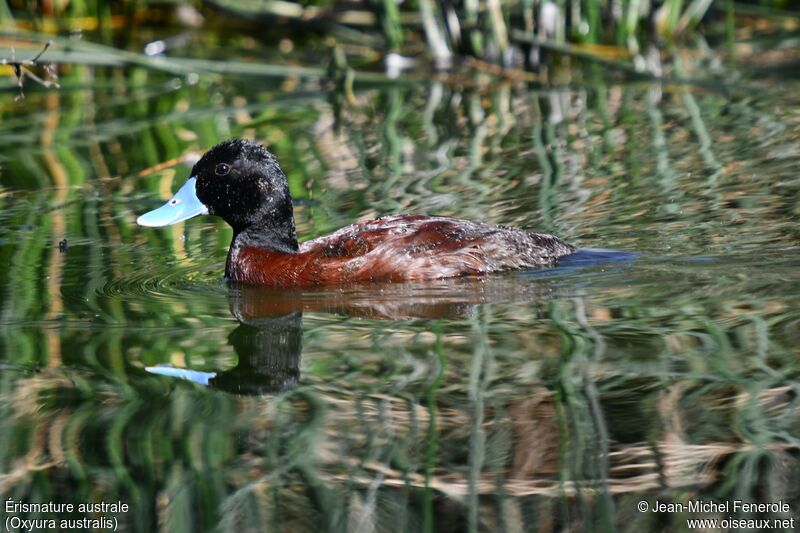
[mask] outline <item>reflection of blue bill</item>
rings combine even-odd
[[[194,382],[206,386],[208,386],[210,380],[218,375],[214,372],[207,372],[197,371],[174,367],[166,365],[159,365],[157,366],[145,367],[145,370],[153,374],[168,376],[182,379]]]

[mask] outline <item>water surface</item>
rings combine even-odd
[[[468,85],[447,79],[357,89],[347,98],[315,80],[184,78],[138,68],[65,67],[60,90],[29,89],[21,102],[5,91],[0,106],[0,494],[23,502],[127,502],[129,511],[112,514],[127,531],[280,530],[459,530],[684,529],[687,514],[638,512],[637,502],[704,500],[788,501],[790,513],[736,514],[741,517],[798,518],[798,392],[800,325],[800,255],[798,251],[800,86],[796,79],[742,79],[674,85],[588,76],[580,84],[548,89],[477,75]],[[231,231],[208,216],[158,231],[135,226],[136,216],[160,204],[187,179],[191,162],[207,148],[234,135],[264,141],[280,159],[292,186],[300,239],[314,238],[360,219],[399,212],[453,216],[552,232],[580,246],[625,251],[628,256],[564,262],[553,268],[465,280],[288,291],[229,286],[221,279]]]

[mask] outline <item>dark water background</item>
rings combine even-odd
[[[134,67],[63,66],[60,90],[29,87],[20,102],[9,82],[0,103],[0,495],[22,502],[127,502],[128,512],[110,513],[126,531],[209,531],[626,530],[684,529],[688,513],[639,513],[637,502],[705,500],[788,501],[789,513],[704,513],[699,517],[799,518],[800,382],[800,229],[800,85],[796,77],[754,62],[721,71],[685,60],[691,83],[626,80],[595,69],[552,89],[476,74],[340,89],[315,79],[176,75]],[[209,147],[234,135],[257,138],[276,152],[291,182],[300,239],[313,238],[363,218],[400,212],[453,216],[552,232],[580,246],[630,251],[609,261],[567,262],[553,269],[426,284],[372,285],[301,292],[229,287],[221,279],[231,230],[210,217],[155,231],[135,226],[136,216],[162,203],[187,177],[191,161]],[[47,518],[49,514],[3,512],[3,517]],[[227,48],[222,56],[256,54]],[[295,52],[305,60],[314,49]]]

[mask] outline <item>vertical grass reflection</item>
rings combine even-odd
[[[457,84],[445,79],[414,87],[359,88],[339,107],[311,81],[256,89],[239,79],[198,82],[138,69],[80,67],[64,75],[64,90],[56,96],[30,93],[25,108],[0,107],[3,169],[0,196],[0,495],[30,501],[126,500],[135,510],[120,518],[129,530],[203,531],[210,530],[437,530],[618,529],[634,531],[677,527],[680,519],[633,512],[638,499],[739,498],[798,502],[791,480],[798,471],[797,339],[800,335],[792,228],[796,185],[793,117],[778,116],[785,95],[768,94],[768,103],[733,89],[727,94],[643,83],[615,84],[598,77],[584,86],[550,90],[479,76]],[[230,344],[259,331],[241,327],[231,315],[229,288],[219,280],[231,232],[215,221],[196,221],[164,232],[136,228],[134,215],[157,204],[188,176],[186,161],[227,136],[245,134],[269,144],[283,161],[297,204],[298,229],[303,238],[325,233],[353,220],[395,211],[427,212],[555,231],[580,244],[636,250],[644,256],[633,264],[499,277],[512,291],[460,306],[461,315],[437,319],[380,320],[366,312],[348,319],[334,303],[324,310],[304,310],[295,374],[263,395],[246,396],[148,373],[145,368],[165,364],[236,378],[246,358]],[[478,293],[487,298],[497,286],[481,282]]]

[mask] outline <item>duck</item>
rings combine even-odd
[[[354,223],[331,234],[300,243],[297,238],[292,199],[287,179],[275,156],[258,142],[232,138],[209,149],[194,166],[185,184],[164,205],[137,218],[137,224],[146,227],[164,227],[201,215],[220,216],[234,231],[226,262],[225,277],[229,282],[250,285],[297,288],[371,282],[400,282],[462,277],[481,277],[491,273],[553,265],[558,258],[575,252],[577,248],[553,235],[459,219],[417,214],[396,214]]]

